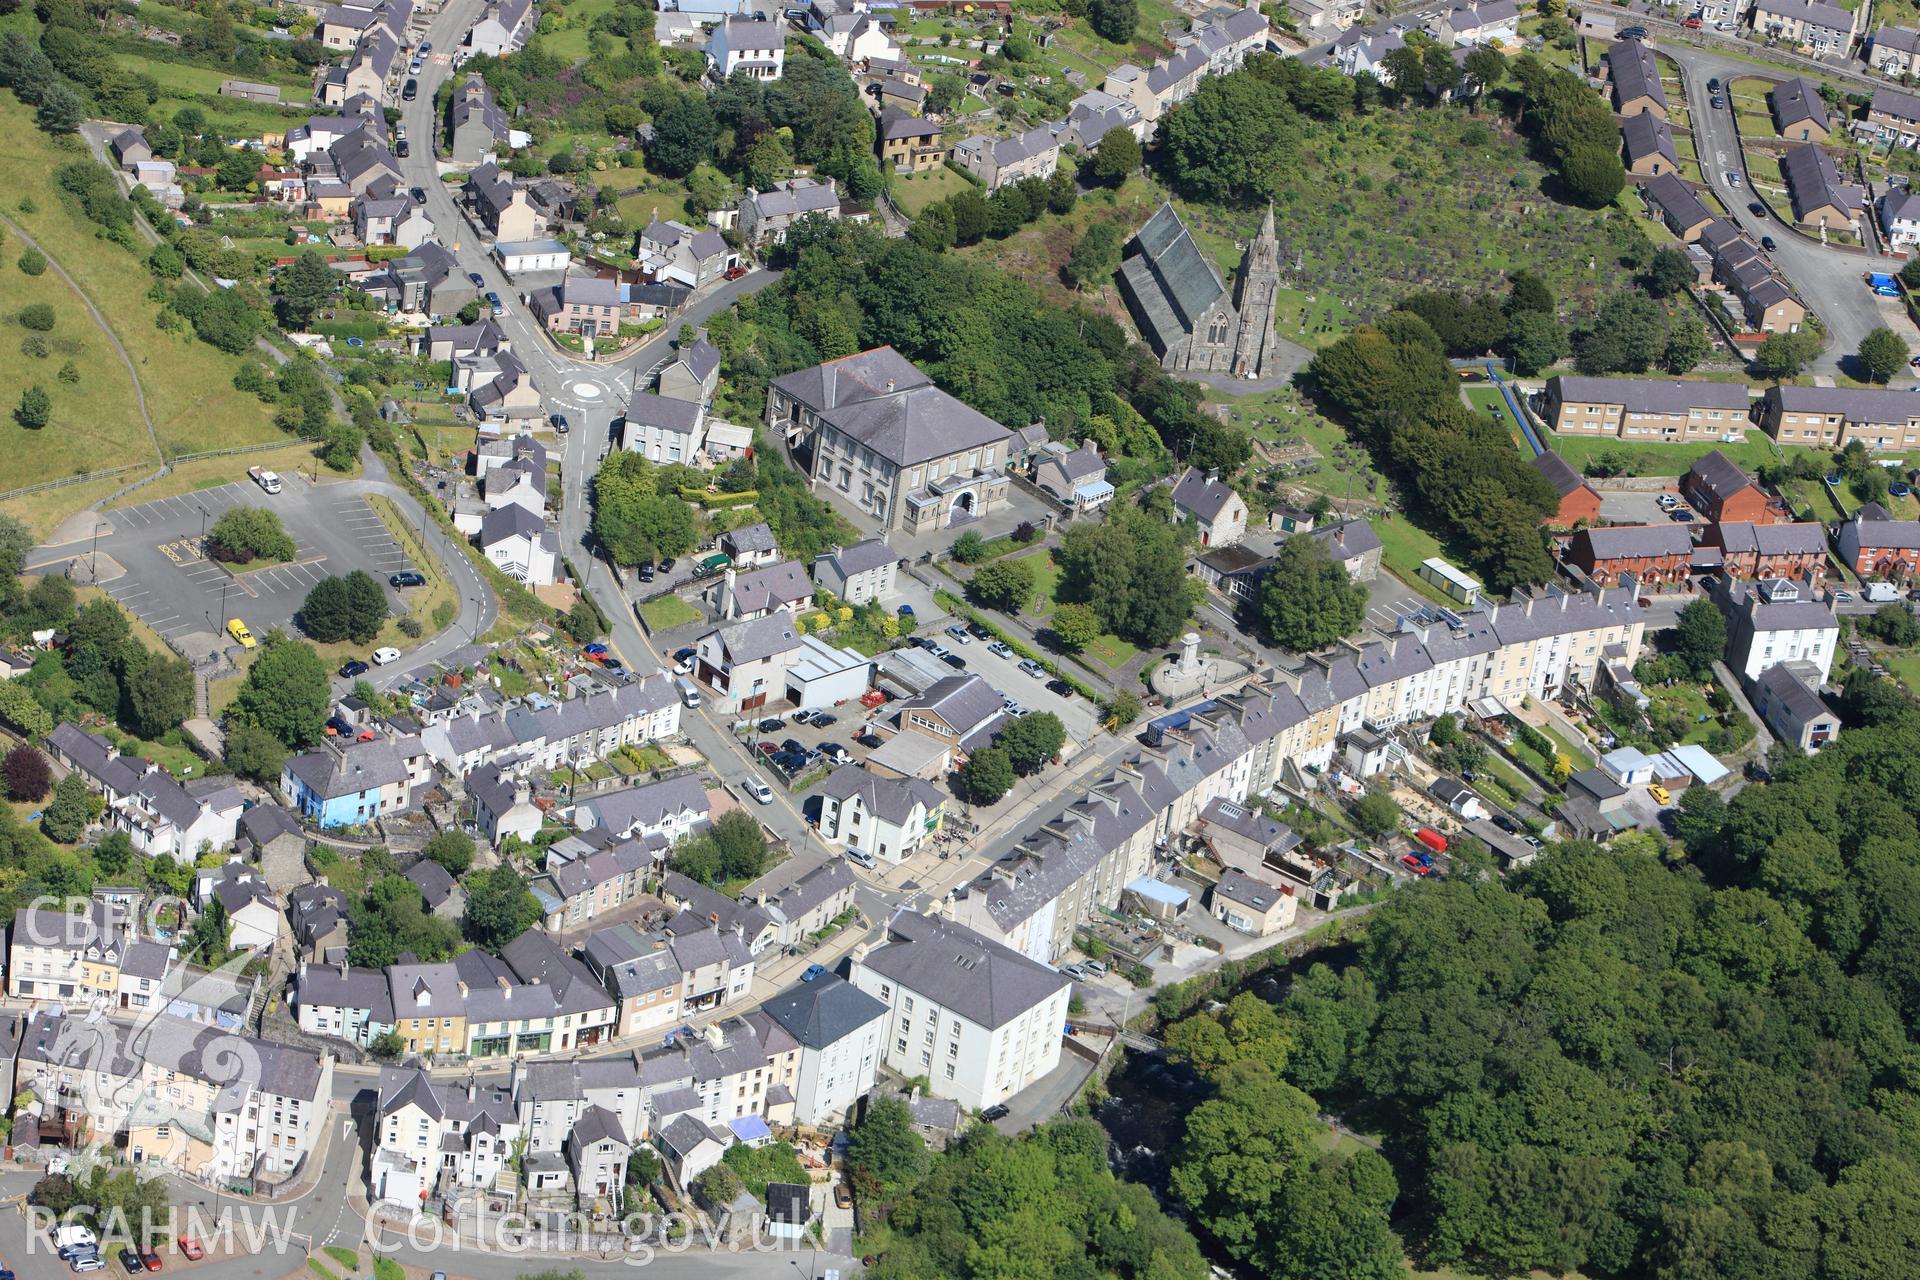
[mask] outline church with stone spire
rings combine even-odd
[[[1247,378],[1263,377],[1276,350],[1275,309],[1280,280],[1279,250],[1271,204],[1255,237],[1248,245],[1235,290],[1230,293],[1219,271],[1170,204],[1162,205],[1130,242],[1118,277],[1121,293],[1140,331],[1170,372],[1212,372]]]

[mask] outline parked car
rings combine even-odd
[[[416,79],[408,79],[405,83],[402,94],[403,101],[410,102],[416,100],[418,93],[418,85]]]
[[[1060,967],[1060,972],[1078,980],[1085,980],[1088,976],[1087,970],[1082,966],[1076,963],[1070,963]]]
[[[1071,697],[1074,692],[1073,688],[1064,680],[1056,678],[1048,681],[1046,685],[1047,690],[1061,697]]]
[[[738,265],[728,268],[724,273],[724,278],[729,281],[737,280],[748,274],[748,268],[743,265]]]
[[[834,1192],[834,1198],[836,1207],[843,1210],[851,1208],[851,1193],[846,1183],[843,1181],[835,1183]]]
[[[182,1235],[177,1238],[177,1246],[179,1250],[188,1260],[196,1261],[204,1258],[204,1249],[200,1242],[194,1236]]]
[[[1702,19],[1696,16],[1685,19],[1682,23],[1683,28],[1691,30],[1700,30],[1704,25]]]
[[[339,675],[343,678],[351,679],[364,674],[371,669],[366,662],[359,660],[348,660],[339,670]]]
[[[826,974],[830,971],[824,966],[816,963],[808,965],[801,975],[801,981],[810,982]]]
[[[1430,859],[1423,860],[1421,856],[1410,853],[1402,856],[1400,860],[1405,867],[1417,876],[1426,876],[1431,870]]]
[[[396,588],[418,587],[426,585],[426,580],[423,574],[416,571],[401,571],[390,576],[390,585]]]
[[[771,805],[773,798],[773,793],[771,789],[764,781],[755,778],[746,780],[744,785],[749,795],[758,803],[764,805]]]
[[[156,1272],[162,1270],[163,1265],[160,1255],[150,1247],[140,1251],[140,1258],[144,1268],[148,1271]]]
[[[762,719],[757,726],[760,733],[772,733],[784,728],[786,723],[783,717],[775,716]]]
[[[234,618],[228,621],[226,629],[232,639],[245,649],[253,649],[258,644],[250,630],[242,619]]]
[[[781,753],[781,749],[777,744],[770,742],[763,742],[758,745],[757,751],[764,757],[770,758]]]
[[[951,652],[942,645],[929,637],[921,639],[920,644],[932,657],[945,659]]]
[[[499,294],[495,291],[487,291],[485,298],[491,309],[493,315],[497,317],[505,315],[505,308]]]
[[[476,272],[469,272],[469,281],[477,288],[485,288],[485,281],[482,275]]]
[[[838,717],[832,713],[822,712],[815,712],[810,723],[816,728],[825,728],[837,723]]]
[[[1014,651],[1003,642],[996,640],[989,643],[987,647],[989,651],[1001,657],[1011,659],[1014,655]]]
[[[857,735],[854,740],[857,744],[870,749],[878,748],[884,741],[874,730],[868,729]]]
[[[836,765],[843,765],[851,763],[852,756],[843,745],[836,743],[823,744],[821,754]]]
[[[1647,40],[1649,33],[1645,26],[1634,25],[1619,30],[1616,34],[1616,38],[1622,40],[1634,39],[1639,40]]]
[[[965,627],[958,624],[945,628],[945,634],[953,638],[960,644],[971,644],[972,638]]]
[[[129,1274],[139,1275],[144,1273],[144,1268],[137,1254],[130,1249],[123,1249],[119,1257],[120,1263]]]
[[[1024,659],[1019,664],[1019,669],[1029,675],[1038,678],[1044,678],[1046,674],[1045,668],[1040,665],[1035,659]]]
[[[796,739],[788,738],[781,743],[782,752],[804,755],[808,749]]]
[[[803,708],[791,714],[790,719],[791,723],[798,725],[804,725],[811,722],[814,712]]]
[[[1495,814],[1492,819],[1493,824],[1501,830],[1510,834],[1518,832],[1518,826],[1511,818],[1504,814]]]
[[[974,637],[983,641],[995,641],[994,633],[981,623],[977,622],[970,622],[967,626],[967,631]]]
[[[410,144],[408,140],[404,138],[400,138],[395,141],[394,152],[396,158],[403,159],[408,158],[410,154]]]
[[[996,1104],[983,1110],[980,1114],[982,1121],[993,1122],[1004,1118],[1010,1113],[1008,1107],[1004,1104]]]
[[[943,662],[956,669],[964,669],[966,665],[964,658],[957,654],[949,652],[943,652],[940,656]]]

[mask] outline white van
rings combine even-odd
[[[58,1227],[53,1234],[53,1241],[56,1250],[63,1249],[73,1246],[97,1246],[98,1238],[92,1230],[81,1225],[74,1224]]]
[[[700,691],[691,679],[683,676],[677,678],[675,683],[684,705],[689,708],[698,708],[702,702]]]
[[[756,778],[748,778],[743,785],[753,800],[762,805],[770,805],[774,798],[772,789],[763,781]]]

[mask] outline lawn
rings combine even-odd
[[[1444,556],[1444,548],[1432,535],[1415,525],[1403,515],[1396,514],[1370,521],[1382,544],[1382,561],[1389,571],[1412,588],[1441,601],[1447,600],[1418,576],[1419,565],[1426,559]]]
[[[1577,743],[1550,723],[1536,726],[1558,745],[1559,749],[1573,760],[1577,769],[1591,766],[1594,759],[1590,747],[1583,742]]]
[[[1463,387],[1463,395],[1477,416],[1489,414],[1497,418],[1520,449],[1525,452],[1531,448],[1526,443],[1524,434],[1512,414],[1498,388],[1484,384]]]
[[[284,438],[271,422],[271,411],[254,396],[234,390],[232,380],[241,359],[221,353],[190,335],[163,334],[153,323],[156,308],[145,296],[149,282],[143,256],[110,244],[94,234],[92,226],[65,205],[51,178],[60,164],[86,159],[83,146],[67,149],[33,127],[30,114],[7,92],[0,97],[0,182],[9,193],[8,216],[18,221],[75,278],[126,348],[138,373],[162,448],[170,452],[195,452]],[[151,454],[150,446],[129,431],[118,450],[95,455],[131,461]],[[31,200],[32,213],[19,210],[21,199]]]
[[[895,205],[910,218],[919,216],[930,205],[965,190],[972,185],[965,177],[951,169],[942,166],[924,173],[894,176],[890,194]]]
[[[541,9],[542,27],[547,25],[545,19],[557,18],[557,30],[542,33],[541,44],[548,54],[575,62],[583,61],[588,56],[589,28],[595,18],[612,10],[613,0],[574,0],[566,5],[548,4]]]
[[[1713,442],[1660,443],[1627,441],[1604,437],[1583,437],[1554,433],[1549,430],[1542,433],[1547,444],[1577,470],[1585,471],[1587,464],[1598,457],[1625,467],[1622,474],[1652,476],[1661,475],[1680,476],[1699,458],[1716,449],[1749,472],[1780,460],[1774,443],[1759,430],[1749,430],[1744,441],[1736,445]]]
[[[11,489],[71,475],[133,463],[155,465],[159,460],[140,418],[133,379],[77,293],[51,268],[34,278],[15,265],[22,252],[16,236],[0,247],[0,296],[5,298],[4,359],[0,359],[0,406],[7,410],[0,424],[0,454],[9,460],[1,487]],[[24,354],[23,344],[35,336],[19,324],[14,313],[36,303],[52,307],[56,319],[52,330],[38,337],[49,349],[45,358]],[[32,431],[19,425],[12,412],[30,386],[39,386],[52,397],[52,420],[46,428]],[[70,361],[80,377],[71,386],[57,376]]]
[[[1034,616],[1043,618],[1051,614],[1056,604],[1055,596],[1060,578],[1060,569],[1049,552],[1029,557],[1024,561],[1034,570],[1036,587],[1034,604],[1026,612]]]
[[[657,632],[687,625],[700,620],[705,614],[677,595],[669,593],[639,604],[639,613],[650,631]]]
[[[1085,646],[1081,652],[1082,656],[1091,658],[1116,671],[1138,654],[1137,647],[1113,635],[1103,634]]]

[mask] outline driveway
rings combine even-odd
[[[1885,323],[1920,350],[1920,331],[1903,315],[1886,316],[1861,281],[1862,271],[1892,266],[1890,259],[1823,246],[1772,216],[1761,217],[1749,211],[1750,190],[1727,187],[1726,172],[1745,168],[1730,108],[1712,109],[1706,81],[1755,75],[1753,63],[1675,42],[1663,42],[1659,50],[1682,66],[1696,150],[1709,183],[1729,211],[1729,217],[1757,240],[1764,235],[1772,235],[1778,246],[1769,256],[1805,302],[1823,319],[1830,336],[1829,347],[1814,364],[1815,373],[1852,373],[1853,359],[1863,337]],[[1913,384],[1910,370],[1895,377],[1894,385]]]

